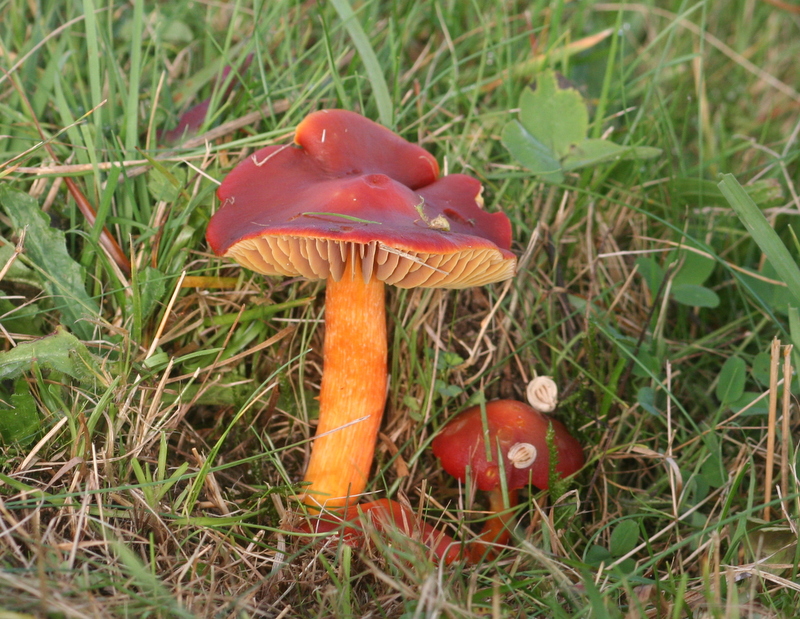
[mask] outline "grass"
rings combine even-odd
[[[0,369],[0,616],[423,617],[794,617],[800,604],[797,536],[798,486],[794,440],[800,320],[796,307],[798,182],[798,12],[767,1],[602,3],[590,2],[235,2],[75,2],[0,0],[0,324],[4,338]],[[376,536],[361,550],[289,534],[314,425],[320,375],[324,287],[319,283],[259,277],[212,255],[203,239],[218,182],[239,160],[263,145],[286,142],[308,111],[335,106],[358,110],[432,151],[447,171],[471,173],[485,184],[486,209],[508,213],[522,267],[510,283],[460,291],[389,291],[391,392],[369,492],[404,501],[431,523],[468,539],[485,517],[483,496],[442,474],[428,447],[438,427],[478,396],[522,399],[533,375],[551,375],[560,385],[557,414],[586,446],[587,466],[559,493],[524,491],[513,541],[499,556],[475,567],[440,567],[409,540]],[[498,139],[525,89],[548,65],[565,75],[590,101],[591,136],[662,149],[662,157],[580,170],[560,185],[545,185],[515,163]],[[168,145],[163,136],[188,108],[208,98],[209,112],[194,134]],[[97,211],[93,222],[78,205],[82,198]]]

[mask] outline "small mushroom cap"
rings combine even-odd
[[[480,182],[466,175],[454,174],[439,178],[438,162],[427,151],[404,140],[386,128],[358,114],[342,110],[324,110],[310,115],[297,126],[295,145],[269,146],[248,157],[225,178],[217,193],[222,204],[208,226],[207,239],[215,253],[231,257],[248,268],[267,275],[301,276],[311,279],[342,279],[347,261],[360,261],[365,280],[374,274],[381,281],[403,287],[423,286],[457,288],[499,281],[513,275],[517,260],[510,251],[511,231],[509,219],[503,214],[483,211]]]
[[[468,467],[473,481],[480,490],[489,491],[500,487],[501,461],[509,489],[521,488],[530,483],[543,490],[549,487],[549,468],[550,458],[546,438],[548,427],[552,425],[557,459],[556,471],[561,478],[566,477],[581,469],[584,463],[584,452],[577,440],[570,435],[563,423],[539,412],[526,404],[513,400],[496,400],[486,403],[487,434],[484,430],[480,406],[471,407],[460,413],[441,429],[432,444],[434,454],[440,459],[443,468],[450,474],[462,481],[466,480]],[[486,442],[491,446],[491,462],[487,458]]]

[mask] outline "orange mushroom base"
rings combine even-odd
[[[312,483],[305,490],[305,503],[311,507],[336,508],[355,504],[366,486],[373,458],[375,444],[385,405],[387,385],[387,344],[384,284],[373,276],[365,283],[356,260],[349,263],[340,281],[328,280],[326,292],[326,330],[323,354],[323,375],[321,385],[319,423],[314,441],[310,460],[304,480]]]

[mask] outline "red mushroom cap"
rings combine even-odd
[[[367,517],[378,531],[385,532],[398,531],[413,539],[420,541],[431,549],[436,556],[448,565],[460,559],[462,552],[460,545],[444,532],[437,531],[434,527],[423,521],[419,521],[414,513],[407,507],[393,500],[383,498],[357,505],[349,505],[341,512],[326,512],[311,520],[300,523],[296,528],[297,532],[323,534],[340,532],[342,541],[353,547],[361,547],[364,543],[365,533],[359,522],[361,516]]]
[[[488,432],[484,435],[480,406],[474,406],[460,413],[441,429],[432,444],[434,454],[440,459],[443,468],[450,474],[462,481],[466,480],[468,466],[473,481],[481,491],[495,490],[500,484],[500,462],[501,458],[509,489],[521,488],[530,483],[541,489],[548,489],[550,456],[546,440],[547,428],[552,425],[557,456],[556,470],[560,477],[566,477],[578,471],[584,464],[583,450],[578,442],[560,421],[551,418],[523,403],[513,400],[496,400],[486,404],[486,416]],[[486,442],[491,446],[492,461],[487,460]]]
[[[439,166],[431,154],[359,114],[342,110],[325,110],[311,114],[298,125],[294,145],[269,146],[248,157],[226,177],[217,192],[222,205],[209,224],[206,238],[216,254],[230,256],[245,266],[264,274],[341,279],[347,258],[360,260],[365,281],[373,274],[380,280],[398,286],[463,287],[507,279],[514,273],[515,257],[510,251],[511,231],[509,219],[502,213],[487,213],[482,209],[481,184],[472,177],[456,174],[438,178]]]

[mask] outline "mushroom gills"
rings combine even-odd
[[[488,248],[470,249],[444,254],[408,251],[393,248],[378,241],[363,244],[318,238],[275,235],[242,240],[228,250],[227,255],[250,269],[266,275],[301,276],[310,279],[326,279],[330,277],[337,281],[345,276],[345,263],[350,256],[360,261],[362,276],[367,279],[374,275],[380,281],[403,288],[424,287],[458,288],[481,285],[511,276],[515,269],[514,261],[503,257],[501,251]]]

